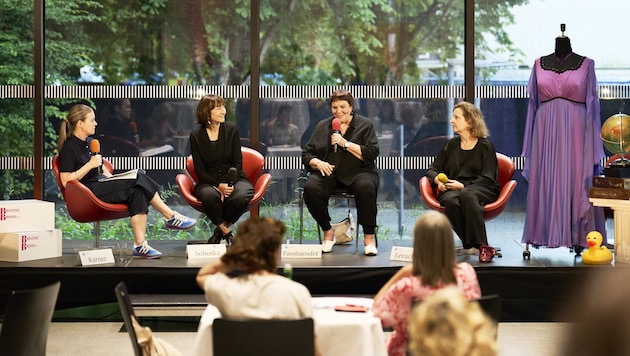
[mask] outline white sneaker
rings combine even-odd
[[[328,253],[332,251],[332,247],[334,246],[336,241],[335,237],[333,237],[333,240],[324,240],[322,243],[322,252],[324,253]]]
[[[372,244],[365,245],[364,248],[364,254],[367,256],[376,256],[378,252],[376,247],[374,243],[370,243]]]

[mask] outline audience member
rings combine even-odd
[[[300,319],[313,317],[313,309],[310,292],[304,285],[277,274],[277,270],[280,259],[280,249],[285,231],[284,224],[271,218],[253,216],[238,224],[237,237],[234,243],[220,259],[201,268],[196,277],[197,284],[204,290],[206,301],[218,309],[223,318],[248,319]]]
[[[133,119],[133,112],[130,100],[125,98],[126,99],[112,99],[99,114],[99,118],[103,123],[97,133],[119,137],[127,140],[136,145],[139,144],[140,138],[138,131],[136,122]]]
[[[579,280],[584,284],[571,294],[575,297],[562,311],[559,319],[570,321],[567,325],[568,329],[563,338],[561,355],[570,356],[588,356],[595,355],[618,356],[630,354],[630,310],[627,303],[630,298],[630,286],[627,282],[630,277],[630,271],[626,266],[616,265],[618,266],[593,269],[589,269],[589,275]]]
[[[457,287],[445,287],[415,306],[412,310],[408,323],[409,337],[408,349],[410,356],[497,356],[496,325],[484,312],[478,303],[469,301]]]
[[[379,291],[374,298],[373,310],[375,315],[380,318],[384,327],[392,327],[393,331],[387,345],[389,356],[405,355],[407,336],[407,323],[411,306],[414,301],[423,300],[445,286],[453,285],[462,291],[467,299],[476,299],[482,296],[476,273],[472,266],[468,262],[456,263],[453,232],[451,224],[445,215],[436,211],[428,211],[417,219],[413,232],[414,237],[412,263],[401,268]]]
[[[63,121],[59,131],[58,146],[61,184],[65,187],[68,181],[79,180],[100,199],[108,203],[123,203],[128,205],[131,225],[135,238],[133,255],[139,257],[158,258],[163,254],[152,248],[145,239],[147,221],[148,205],[153,206],[166,220],[165,226],[169,228],[187,230],[191,228],[196,224],[196,220],[175,212],[164,203],[158,193],[159,185],[140,170],[135,179],[121,179],[100,181],[100,179],[113,175],[102,165],[102,155],[90,153],[91,136],[95,133],[97,125],[94,112],[89,106],[79,104],[74,106],[69,110],[67,119]]]
[[[232,243],[233,235],[230,228],[244,213],[254,193],[254,188],[243,171],[240,139],[238,130],[235,124],[225,121],[226,110],[224,98],[216,95],[204,95],[198,104],[195,118],[200,127],[190,133],[190,146],[196,174],[199,180],[195,188],[195,194],[199,199],[208,218],[217,226],[213,235],[209,238],[208,243],[220,243],[223,238],[228,246]]]
[[[381,104],[379,110],[378,115],[372,118],[378,134],[380,135],[382,131],[390,131],[398,124],[395,115],[394,105],[393,101],[389,100],[384,100]]]
[[[299,143],[299,128],[291,122],[291,116],[292,110],[291,106],[287,104],[284,104],[279,107],[276,117],[265,124],[263,128],[265,134],[265,138],[264,140],[268,146],[297,146]]]
[[[335,90],[331,96],[330,103],[333,117],[320,121],[302,152],[302,162],[310,173],[304,186],[303,197],[309,211],[324,233],[324,240],[322,244],[322,252],[331,252],[335,240],[328,208],[328,201],[332,192],[338,188],[344,188],[354,194],[358,223],[362,225],[364,236],[364,254],[370,256],[377,255],[376,235],[375,237],[377,211],[376,202],[379,180],[378,173],[375,166],[375,161],[379,153],[378,142],[372,121],[366,117],[356,114],[354,110],[354,100],[352,94],[345,90]],[[339,123],[339,129],[333,132],[333,120]]]
[[[319,122],[324,119],[330,115],[330,109],[328,101],[325,99],[319,99],[313,98],[307,100],[309,115],[309,123],[306,129],[303,133],[300,140],[300,145],[303,149],[312,135],[314,129]]]
[[[494,147],[487,137],[489,133],[480,110],[472,104],[467,102],[461,102],[454,107],[451,123],[454,133],[458,135],[446,142],[425,174],[429,180],[439,190],[438,199],[463,245],[463,254],[479,255],[479,246],[488,244],[484,216],[484,204],[494,202],[498,197],[499,192],[498,175],[498,164]],[[444,173],[449,181],[443,182],[437,178],[440,173]]]

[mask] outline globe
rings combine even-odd
[[[625,114],[620,113],[610,116],[602,125],[600,137],[605,148],[609,151],[615,154],[624,154],[630,152],[630,116]]]

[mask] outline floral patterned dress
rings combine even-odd
[[[381,319],[383,327],[392,327],[393,331],[387,345],[388,355],[393,356],[404,356],[406,353],[407,335],[407,324],[411,306],[413,301],[422,300],[433,294],[437,290],[445,286],[441,284],[437,287],[427,286],[423,285],[421,278],[414,276],[402,277],[379,299],[374,301],[373,308],[374,314]],[[458,264],[454,272],[457,280],[457,286],[464,294],[467,299],[472,300],[481,297],[481,291],[475,270],[469,263],[463,262]]]

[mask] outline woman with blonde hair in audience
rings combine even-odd
[[[411,312],[408,325],[409,337],[408,349],[411,356],[429,355],[434,356],[497,356],[496,325],[483,311],[478,303],[469,301],[457,287],[446,287],[436,292],[413,308]]]
[[[480,286],[474,269],[468,262],[456,263],[454,237],[451,224],[445,215],[436,211],[429,211],[418,218],[413,231],[414,237],[412,263],[401,268],[380,290],[374,298],[373,310],[375,315],[380,318],[384,327],[392,327],[393,331],[387,345],[389,356],[400,356],[405,355],[407,338],[407,323],[411,306],[414,301],[423,300],[440,289],[450,285],[455,286],[462,291],[467,299],[478,299],[481,295]]]

